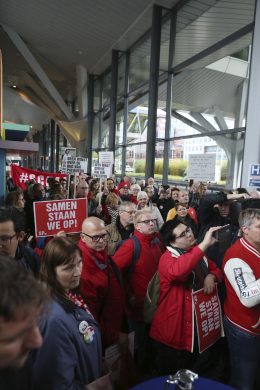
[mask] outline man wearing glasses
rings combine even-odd
[[[134,216],[134,235],[138,240],[140,244],[140,252],[139,257],[132,270],[131,266],[134,259],[134,243],[132,239],[127,239],[115,253],[113,259],[118,267],[125,276],[125,286],[127,294],[127,314],[130,330],[135,331],[135,345],[137,362],[140,369],[145,359],[146,342],[147,338],[146,329],[146,325],[143,320],[143,309],[144,301],[148,284],[157,269],[159,261],[164,249],[162,244],[155,230],[157,220],[149,208],[145,208],[136,212]]]
[[[213,262],[205,257],[206,250],[216,242],[213,233],[221,227],[213,227],[209,229],[201,243],[197,245],[191,228],[175,218],[165,223],[160,231],[162,239],[166,246],[166,250],[160,260],[158,270],[160,281],[160,290],[159,303],[152,322],[150,333],[150,337],[157,342],[157,369],[159,375],[165,375],[171,372],[175,372],[184,367],[193,370],[201,375],[205,367],[205,363],[207,360],[207,367],[215,367],[216,361],[209,348],[200,355],[198,349],[198,340],[197,335],[194,330],[195,326],[194,308],[192,301],[192,292],[203,288],[205,294],[210,294],[213,290],[216,283],[221,282],[222,278],[222,273]]]
[[[115,343],[119,343],[123,345],[127,345],[128,339],[127,335],[121,332],[121,328],[124,311],[124,292],[122,286],[120,273],[113,262],[110,259],[107,253],[107,246],[110,236],[105,227],[104,221],[96,217],[87,217],[82,224],[82,231],[79,246],[82,251],[83,259],[83,268],[81,278],[81,291],[87,302],[90,310],[93,315],[100,324],[102,339],[103,349]]]
[[[8,256],[16,260],[18,264],[25,268],[31,272],[36,276],[38,276],[40,266],[40,262],[39,258],[33,250],[23,244],[23,240],[25,235],[24,219],[22,213],[14,207],[10,207],[6,208],[0,208],[0,255]]]
[[[108,255],[113,256],[120,241],[127,239],[132,235],[134,230],[133,219],[136,212],[136,205],[131,202],[122,202],[119,207],[119,214],[117,218],[116,223],[112,223],[106,226],[106,230],[110,235],[110,239],[108,242]]]

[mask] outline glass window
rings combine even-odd
[[[111,72],[105,74],[103,78],[102,93],[102,100],[103,106],[108,106],[110,105],[111,87]]]
[[[139,106],[135,108],[134,108],[129,112],[128,117],[127,138],[127,143],[129,144],[141,142],[146,142],[147,138],[147,134],[148,112],[148,107]]]
[[[94,95],[93,108],[95,112],[99,112],[98,111],[100,108],[100,98],[101,100],[100,93],[100,79],[96,79],[94,85]]]
[[[150,67],[150,58],[151,42],[151,38],[144,42],[130,53],[129,76],[129,87],[130,91],[138,87],[144,83],[148,83],[149,79]]]
[[[122,175],[122,148],[116,148],[115,153],[115,162],[114,171],[116,175]]]
[[[235,132],[235,133],[224,135],[218,135],[211,138],[209,137],[197,137],[192,139],[194,145],[191,149],[189,146],[189,139],[185,139],[171,140],[170,145],[169,172],[169,181],[183,181],[189,179],[187,176],[187,171],[190,154],[214,154],[216,157],[215,176],[215,180],[211,181],[217,184],[232,187],[239,186],[238,180],[242,162],[242,153],[244,141],[244,132]]]
[[[141,144],[143,145],[136,145],[128,146],[126,150],[126,173],[133,173],[136,177],[145,175],[146,157],[146,144]]]

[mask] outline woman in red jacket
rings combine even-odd
[[[158,348],[157,361],[160,374],[171,374],[182,368],[194,368],[194,362],[198,363],[197,342],[197,338],[194,334],[195,325],[194,322],[195,318],[192,300],[192,291],[204,288],[204,293],[209,294],[213,291],[215,283],[222,281],[222,273],[213,262],[205,257],[205,251],[217,241],[213,236],[213,232],[219,229],[219,227],[210,228],[203,240],[199,245],[195,245],[194,236],[190,227],[175,219],[165,223],[161,231],[161,236],[167,247],[167,249],[160,259],[158,270],[160,279],[160,291],[159,304],[152,323],[150,333],[150,337],[158,342]],[[207,351],[200,355],[200,359]],[[198,364],[196,368],[198,371]]]

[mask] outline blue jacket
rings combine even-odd
[[[50,311],[40,325],[43,337],[43,346],[38,350],[33,352],[31,357],[33,376],[33,387],[38,390],[42,389],[55,390],[69,390],[84,389],[84,385],[89,383],[101,376],[101,341],[99,329],[97,323],[91,314],[73,304],[69,305],[64,302],[53,300]],[[88,324],[94,328],[94,337],[92,342],[88,344],[84,341],[83,334],[80,333],[79,326],[82,321],[87,321]]]

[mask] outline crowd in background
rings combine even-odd
[[[185,189],[166,185],[156,185],[153,178],[137,183],[134,177],[124,176],[118,183],[114,177],[101,181],[88,175],[81,175],[75,183],[49,178],[47,187],[30,180],[25,191],[9,182],[9,190],[5,202],[5,207],[0,210],[0,255],[11,257],[21,267],[48,286],[48,310],[39,310],[35,315],[42,340],[29,344],[15,367],[23,366],[23,381],[26,376],[27,389],[84,389],[89,383],[104,377],[105,370],[101,360],[108,348],[115,344],[119,346],[121,361],[121,372],[118,378],[112,374],[113,387],[120,389],[128,389],[136,382],[155,376],[171,374],[182,368],[188,368],[206,377],[228,383],[241,390],[251,390],[259,388],[257,368],[260,362],[260,199],[258,191],[249,192],[241,188],[231,191],[208,192],[206,182],[190,183]],[[54,237],[35,237],[33,203],[45,200],[60,200],[68,198],[88,198],[88,215],[82,226],[81,233],[68,236],[63,232]],[[191,293],[202,288],[205,294],[211,294],[217,283],[224,317],[225,338],[219,340],[203,353],[199,352],[197,332]],[[160,279],[160,292],[157,309],[151,323],[144,322],[143,310],[148,284],[157,271]],[[0,364],[0,388],[4,383],[14,387],[21,379],[9,374],[9,367]],[[133,331],[135,335],[133,356],[129,349],[129,335]],[[224,226],[228,226],[223,236],[216,238],[215,232]],[[13,314],[5,320],[10,322],[17,314]],[[1,308],[0,319],[5,318]]]

